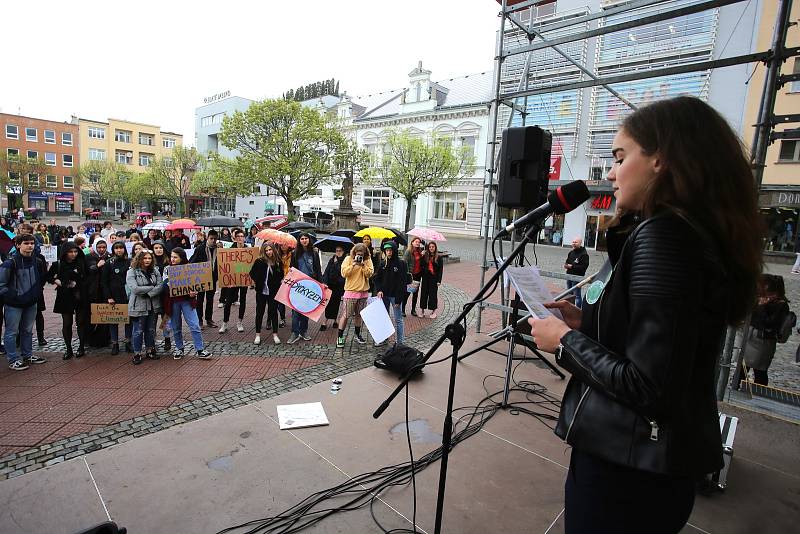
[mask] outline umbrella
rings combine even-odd
[[[91,215],[100,215],[103,213],[97,210],[95,210],[90,212]]]
[[[352,239],[353,236],[355,235],[356,231],[351,229],[341,229],[335,231],[330,235],[335,236],[340,236]]]
[[[12,248],[14,248],[13,238],[17,235],[12,232],[5,229],[0,229],[0,252],[4,254],[8,254]]]
[[[348,253],[354,245],[348,237],[338,236],[331,235],[318,241],[314,245],[315,247],[324,252],[334,253],[337,246],[342,246]]]
[[[396,234],[390,230],[384,228],[378,227],[370,227],[363,229],[354,234],[354,237],[363,237],[364,235],[368,235],[374,240],[381,240],[385,238],[391,239],[396,237]]]
[[[152,229],[153,230],[163,231],[165,229],[170,225],[170,221],[162,220],[156,220],[144,226],[142,230],[148,231]]]
[[[262,224],[268,223],[269,228],[281,229],[289,223],[288,219],[286,215],[270,215],[255,219],[257,224]]]
[[[139,217],[149,217],[153,215],[149,212],[141,212],[136,216]]]
[[[167,230],[177,230],[192,229],[196,229],[200,228],[192,219],[177,219],[169,224],[163,229]]]
[[[248,231],[249,231],[252,226],[256,224],[256,221],[252,220],[253,219],[248,219],[248,220],[244,222],[244,229]]]
[[[312,232],[310,232],[306,230],[301,230],[297,229],[299,230],[294,230],[288,233],[296,239],[299,239],[302,234],[305,233],[311,236],[312,240],[316,240],[316,234]]]
[[[426,241],[446,241],[446,238],[439,232],[429,228],[420,228],[418,227],[408,231],[408,235],[418,237]]]
[[[199,226],[210,227],[236,227],[241,226],[241,220],[230,217],[220,216],[213,216],[211,217],[205,217],[198,219],[197,223]]]
[[[260,231],[256,236],[256,237],[265,241],[271,241],[278,245],[290,248],[296,248],[297,244],[297,240],[294,237],[287,233],[276,230],[271,228],[267,228]]]
[[[302,221],[294,221],[283,227],[288,230],[299,230],[312,229],[316,228],[314,224],[309,223]]]
[[[408,238],[406,233],[400,230],[393,227],[387,227],[387,229],[395,233],[396,237],[392,239],[400,245],[404,246],[408,246]]]

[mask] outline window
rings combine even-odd
[[[19,154],[19,150],[14,148],[8,148],[7,151],[7,155],[8,159],[13,159],[18,158]]]
[[[142,153],[140,153],[139,164],[141,166],[150,166],[152,162],[153,156],[152,154]]]
[[[105,129],[101,127],[88,127],[88,137],[96,139],[105,139]]]
[[[390,190],[374,189],[365,189],[363,192],[363,202],[372,212],[374,214],[388,215],[389,211],[390,195]]]
[[[100,177],[99,173],[94,172],[90,172],[88,177],[89,181],[93,184],[97,184],[99,181]]]
[[[63,167],[73,167],[73,156],[70,154],[63,154],[62,157],[62,163]]]
[[[89,148],[88,153],[89,160],[98,161],[106,161],[106,151],[102,149]]]
[[[115,132],[115,141],[125,143],[131,143],[131,131],[117,130]]]
[[[209,126],[213,124],[221,124],[223,119],[225,115],[224,113],[219,113],[212,115],[206,116],[201,118],[201,127],[205,127]]]
[[[125,164],[129,165],[132,164],[133,156],[133,152],[123,151],[119,151],[119,150],[115,152],[115,159],[117,163]]]
[[[154,144],[154,138],[152,135],[140,133],[139,136],[139,144],[144,145],[153,146]]]
[[[473,136],[463,136],[460,138],[461,146],[467,149],[467,154],[472,156],[475,154],[476,138]]]
[[[67,146],[72,146],[73,143],[72,138],[72,133],[68,132],[62,132],[62,145]]]
[[[44,130],[44,142],[47,144],[56,144],[56,135],[54,130]]]
[[[36,188],[40,187],[39,176],[37,173],[32,173],[28,174],[28,187],[32,188]]]
[[[800,92],[800,81],[794,81],[789,84],[789,92]],[[794,58],[793,74],[800,74],[800,58]]]
[[[53,189],[57,187],[57,177],[54,175],[47,175],[46,178],[46,187],[49,188],[53,188]]]
[[[19,173],[15,172],[10,172],[8,173],[9,179],[9,185],[15,186],[19,186],[20,182]]]
[[[800,140],[782,140],[780,146],[779,161],[784,162],[800,162]]]
[[[164,158],[163,156],[163,163],[165,167],[171,168],[174,166],[174,162],[173,158],[165,156]]]
[[[163,138],[162,143],[164,148],[174,148],[176,145],[176,140],[173,138]]]
[[[438,219],[442,219],[456,221],[466,221],[467,203],[467,193],[436,193],[434,197],[434,211],[433,218]]]
[[[32,160],[34,161],[38,159],[38,152],[33,150],[28,150],[27,152],[27,156],[28,160]]]
[[[15,125],[7,124],[6,127],[6,137],[9,139],[18,139],[19,137],[18,127]]]
[[[56,153],[46,152],[45,155],[45,164],[49,166],[55,166],[56,164]]]
[[[64,176],[63,179],[63,187],[66,188],[74,188],[74,184],[73,177],[71,176]]]
[[[37,142],[38,140],[38,133],[36,128],[27,128],[25,129],[26,135],[26,140],[28,141]]]

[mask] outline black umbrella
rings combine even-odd
[[[210,217],[204,217],[197,220],[197,225],[205,227],[238,227],[243,225],[240,220],[235,218],[223,216],[212,216]]]
[[[290,223],[283,228],[285,230],[299,230],[312,229],[316,228],[314,224],[312,224],[302,221],[295,221]]]
[[[340,236],[352,239],[356,232],[356,230],[348,229],[342,229],[334,231],[331,235],[334,236]]]
[[[355,245],[347,237],[339,236],[329,236],[318,241],[314,245],[315,247],[324,252],[328,252],[332,253],[335,252],[336,247],[342,246],[347,253]]]
[[[385,227],[385,228],[394,232],[396,236],[393,240],[400,245],[404,246],[408,246],[408,237],[406,233],[400,230],[393,227]]]
[[[302,234],[305,233],[309,235],[311,237],[312,241],[316,240],[316,236],[315,233],[306,231],[307,230],[295,230],[288,232],[288,233],[297,239],[299,239]]]

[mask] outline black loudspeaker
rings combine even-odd
[[[552,141],[552,133],[535,126],[506,128],[502,134],[499,165],[497,202],[498,206],[509,208],[534,208],[544,203],[547,199]]]

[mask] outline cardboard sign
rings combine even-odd
[[[216,255],[217,259],[218,281],[219,286],[223,288],[236,287],[249,287],[253,283],[249,275],[250,269],[258,257],[259,253],[258,249],[251,247],[239,248],[218,249]]]
[[[128,304],[91,304],[91,324],[125,324],[129,322],[128,309]]]
[[[318,322],[333,292],[324,284],[317,281],[294,268],[290,268],[289,272],[283,279],[275,299],[293,310],[298,312],[312,320]]]
[[[168,268],[168,282],[170,290],[170,296],[174,297],[188,295],[193,291],[198,293],[213,290],[213,280],[210,262],[202,262],[200,263],[189,263],[182,265],[170,265]]]
[[[58,254],[57,247],[53,245],[43,245],[39,248],[41,253],[47,263],[55,263],[58,259]]]

